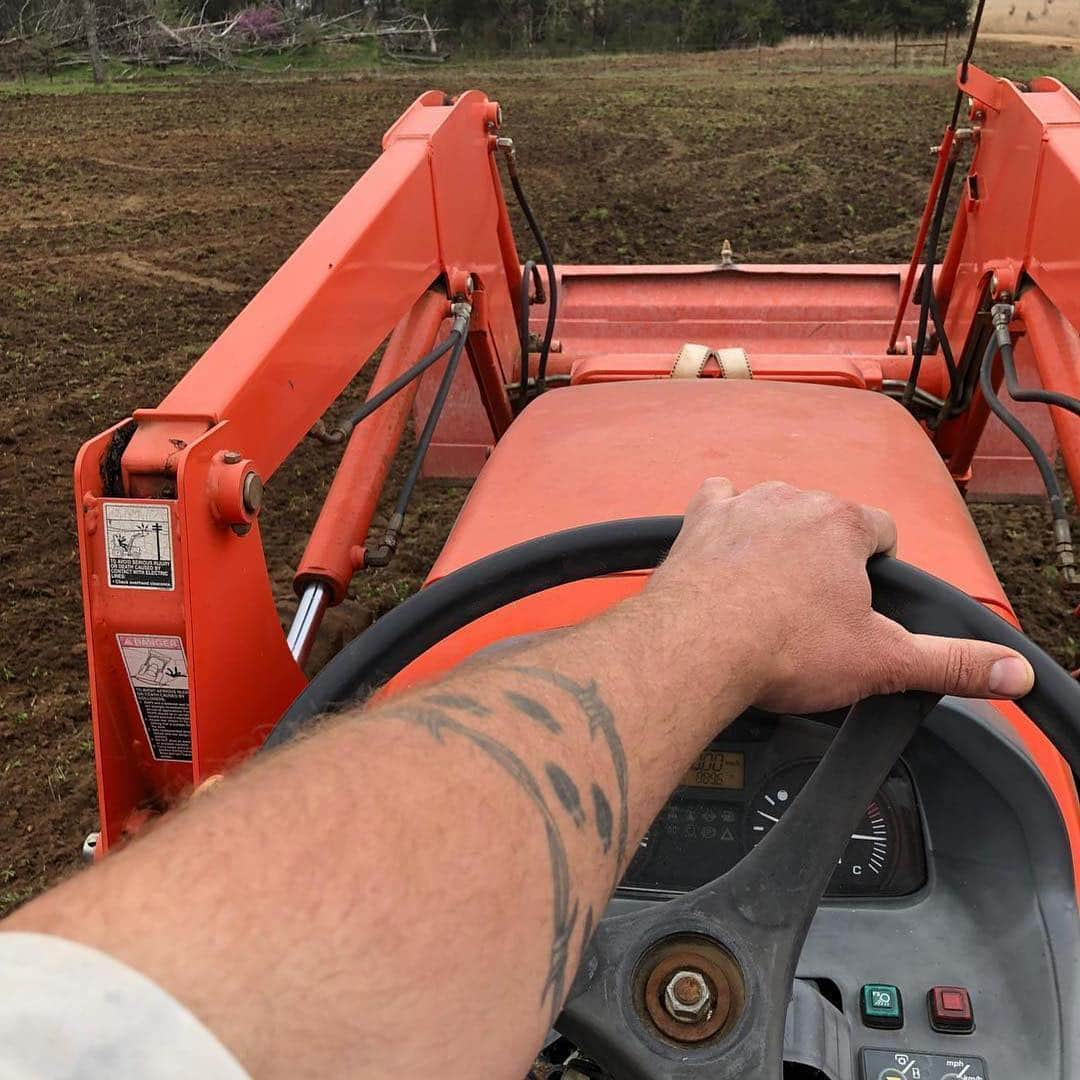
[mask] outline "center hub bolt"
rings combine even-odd
[[[668,980],[664,992],[664,1005],[667,1012],[673,1019],[686,1024],[698,1023],[708,1018],[713,1006],[712,996],[708,985],[702,974],[693,970],[685,969],[674,972]]]

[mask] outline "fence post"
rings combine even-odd
[[[946,26],[945,31],[943,51],[943,65],[947,67],[948,65],[949,26]]]
[[[757,63],[758,73],[760,74],[762,67],[762,35],[759,29],[757,45]]]
[[[899,33],[898,28],[894,27],[894,68],[898,68],[899,48]]]

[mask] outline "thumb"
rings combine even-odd
[[[1028,661],[1018,653],[999,645],[987,642],[922,635],[910,635],[910,663],[907,679],[910,688],[964,697],[1010,699],[1025,696],[1034,686],[1034,672]]]

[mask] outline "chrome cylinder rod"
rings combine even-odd
[[[303,665],[308,658],[324,614],[329,604],[330,590],[326,584],[317,582],[307,586],[302,595],[287,637],[287,645],[293,657],[299,665]]]

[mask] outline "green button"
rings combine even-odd
[[[896,986],[888,984],[868,984],[863,986],[861,996],[861,1009],[863,1022],[867,1026],[875,1028],[893,1029],[901,1027],[903,1023],[903,1013],[900,991]]]

